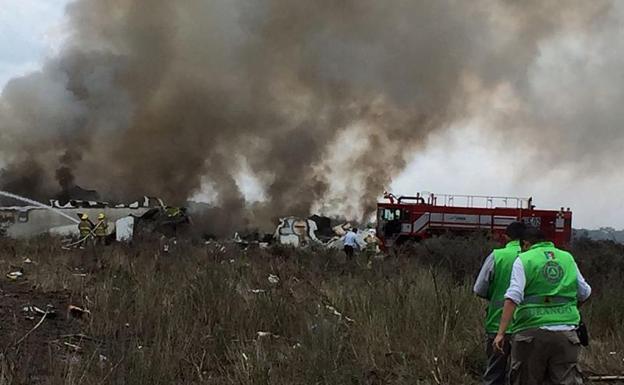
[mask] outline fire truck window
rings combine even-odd
[[[384,215],[384,219],[387,221],[391,221],[395,219],[394,212],[393,210],[387,209],[386,208]]]

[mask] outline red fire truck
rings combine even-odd
[[[398,197],[386,192],[383,196],[389,201],[378,203],[377,218],[377,235],[384,249],[389,249],[409,241],[415,241],[445,233],[463,233],[479,231],[488,232],[500,239],[508,224],[515,221],[521,221],[542,229],[549,239],[553,240],[557,246],[565,247],[570,244],[572,232],[572,213],[569,208],[557,210],[541,210],[534,207],[532,198],[498,197],[458,195],[418,194],[414,196],[404,196]]]

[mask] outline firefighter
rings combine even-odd
[[[93,229],[94,225],[89,219],[88,215],[84,212],[80,217],[80,221],[78,225],[79,232],[80,236],[80,241],[77,245],[83,250],[88,241],[91,237],[91,232]]]
[[[509,285],[513,264],[521,250],[520,240],[526,224],[519,222],[513,222],[507,226],[504,236],[506,243],[505,247],[493,250],[485,260],[479,273],[473,289],[476,295],[489,301],[485,321],[487,363],[483,378],[483,385],[502,385],[507,383],[507,375],[509,367],[510,345],[510,336],[506,335],[502,345],[502,353],[493,348],[493,342],[498,330],[504,302],[504,295]]]
[[[98,221],[95,227],[96,243],[97,244],[105,245],[106,243],[106,238],[108,234],[108,224],[104,213],[100,213],[98,216]]]
[[[166,216],[169,218],[175,218],[179,217],[182,213],[180,208],[178,207],[167,206],[165,210]]]
[[[523,232],[523,251],[513,264],[510,285],[505,294],[505,302],[498,332],[494,342],[495,348],[503,352],[505,336],[508,330],[512,331],[512,346],[510,380],[513,385],[556,384],[583,384],[577,365],[581,342],[577,333],[580,321],[579,305],[588,299],[591,293],[591,289],[580,272],[574,259],[570,253],[556,248],[552,242],[548,241],[540,229],[529,227]]]

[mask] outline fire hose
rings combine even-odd
[[[62,246],[64,247],[70,247],[78,245],[87,240],[88,238],[97,236],[95,232],[100,226],[103,222],[98,222],[98,223],[94,228],[90,230],[89,234],[72,243],[66,244]]]

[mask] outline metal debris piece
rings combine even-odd
[[[35,315],[40,316],[46,315],[49,318],[53,318],[57,315],[54,306],[50,304],[49,304],[47,305],[46,306],[46,310],[44,310],[36,306],[32,305],[28,305],[22,308],[23,313],[29,313],[29,316],[26,317],[29,318]]]
[[[68,308],[68,312],[72,317],[77,318],[88,317],[92,314],[91,313],[88,309],[79,307],[74,305],[69,305]]]
[[[344,315],[336,310],[336,308],[330,305],[325,305],[325,307],[335,315],[341,319],[344,319],[349,322],[355,322],[354,320]]]
[[[66,342],[63,343],[63,344],[68,347],[75,351],[80,351],[82,348],[78,345],[73,344]]]
[[[279,284],[280,280],[278,276],[273,274],[269,274],[268,279],[269,283],[275,285]]]
[[[6,275],[7,277],[8,278],[12,280],[17,280],[24,276],[23,272],[19,271],[13,271],[15,272],[11,272]]]

